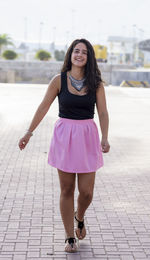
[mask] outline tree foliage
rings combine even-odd
[[[63,50],[59,51],[60,50],[55,50],[55,51],[54,55],[56,60],[60,61],[64,61],[65,56],[65,52]]]
[[[6,34],[0,34],[0,56],[1,54],[3,45],[4,46],[11,45],[15,45],[12,43],[12,39]]]

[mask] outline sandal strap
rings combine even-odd
[[[70,237],[65,239],[65,243],[68,241],[69,244],[72,244],[77,241],[76,240],[74,237]]]
[[[83,221],[79,221],[76,217],[76,216],[75,214],[75,219],[78,223],[78,227],[79,229],[83,229],[84,225],[84,219]]]

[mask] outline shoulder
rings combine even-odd
[[[98,111],[99,115],[100,115],[106,112],[107,110],[106,100],[105,89],[104,84],[105,83],[101,82],[97,90],[96,97],[96,104]]]
[[[98,88],[97,86],[96,93],[97,95],[102,92],[104,92],[104,83],[102,82],[100,82]]]
[[[61,74],[59,74],[55,75],[51,80],[51,83],[56,84],[58,84],[61,80]]]
[[[61,82],[61,74],[58,74],[54,76],[50,81],[49,86],[52,88],[57,88],[57,89],[59,93]]]
[[[99,102],[103,102],[104,99],[105,101],[105,89],[104,84],[105,83],[101,82],[98,87],[96,91],[96,103]]]

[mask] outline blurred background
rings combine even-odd
[[[17,82],[46,83],[61,67],[67,49],[73,40],[77,38],[86,38],[91,42],[94,48],[96,57],[103,74],[106,84],[120,84],[123,78],[115,80],[116,76],[114,72],[119,69],[139,70],[140,68],[146,72],[149,72],[150,64],[150,29],[148,21],[150,6],[150,0],[95,0],[91,1],[83,0],[57,0],[53,1],[49,0],[12,0],[0,0],[0,82]],[[126,80],[131,79],[135,80],[137,76],[124,78]],[[39,70],[44,72],[39,75],[34,72]],[[139,78],[144,82],[144,75]],[[149,82],[149,75],[145,78]]]

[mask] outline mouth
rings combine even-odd
[[[76,61],[83,62],[85,60],[77,59],[76,60]]]

